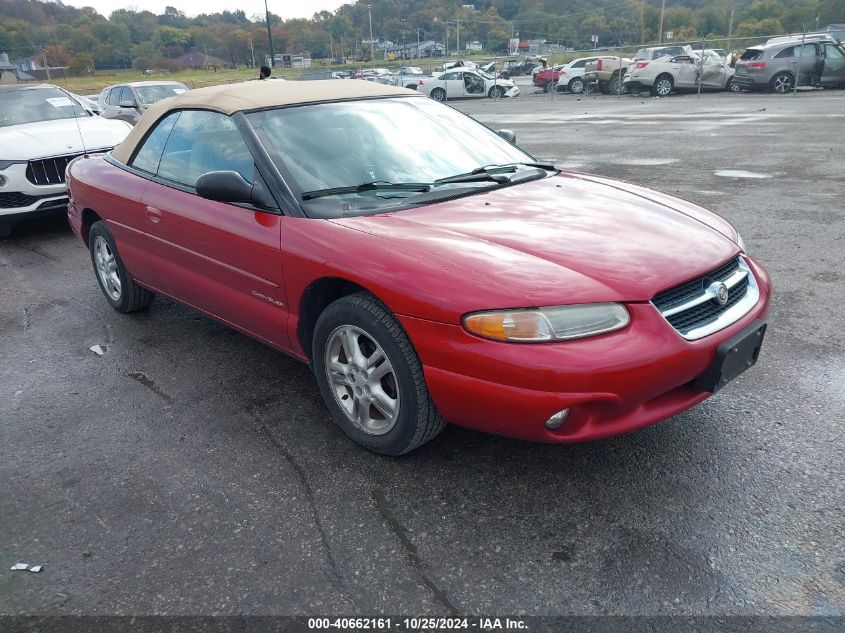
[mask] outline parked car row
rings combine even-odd
[[[86,106],[82,98],[55,86],[46,84],[22,85],[0,85],[0,218],[0,237],[7,237],[16,223],[28,217],[64,210],[68,202],[65,180],[65,170],[68,163],[84,153],[97,153],[109,151],[126,137],[133,126],[124,121],[110,120],[97,115],[92,108]]]
[[[780,93],[792,91],[797,85],[829,88],[836,87],[845,88],[845,49],[839,41],[826,34],[774,38],[761,45],[748,48],[738,60],[721,49],[695,50],[689,45],[666,45],[643,48],[632,58],[609,55],[581,58],[568,63],[537,71],[533,76],[533,86],[548,91],[580,93],[594,85],[600,93],[613,94],[646,90],[657,96],[666,96],[674,91],[693,90],[765,90]]]

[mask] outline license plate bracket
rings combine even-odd
[[[766,322],[757,320],[738,334],[720,345],[717,349],[715,358],[709,369],[696,380],[695,385],[696,389],[715,393],[756,363],[758,359],[767,326]]]

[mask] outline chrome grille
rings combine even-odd
[[[50,158],[30,161],[27,166],[26,173],[26,177],[29,182],[35,185],[53,185],[65,183],[65,171],[68,163],[82,154],[72,154],[74,155],[61,156]]]
[[[755,305],[759,297],[759,290],[754,277],[744,259],[738,256],[706,274],[659,293],[651,301],[668,322],[685,338],[692,340],[700,338],[724,328],[740,319]],[[718,281],[724,284],[728,290],[726,303],[721,304],[711,290]]]

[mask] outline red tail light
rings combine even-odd
[[[600,58],[596,63],[596,70],[600,71],[603,67],[603,62]]]
[[[766,67],[766,62],[751,62],[747,64],[747,68],[761,69]]]
[[[640,69],[644,68],[648,66],[650,62],[648,61],[641,61],[636,64],[636,69]]]

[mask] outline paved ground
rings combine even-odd
[[[308,368],[164,299],[137,316],[117,315],[102,300],[84,250],[61,221],[27,227],[0,247],[0,613],[171,614],[482,613],[845,614],[845,454],[845,332],[841,310],[845,302],[842,129],[845,125],[845,92],[790,96],[721,95],[661,99],[524,96],[512,101],[466,103],[459,106],[493,127],[509,127],[536,157],[677,192],[720,211],[740,229],[752,253],[769,267],[777,286],[762,363],[722,393],[684,415],[630,436],[572,447],[533,445],[450,428],[426,447],[402,459],[379,458],[352,445],[330,421]],[[7,571],[15,561],[45,564],[41,574]],[[760,178],[719,176],[720,169],[753,172]],[[88,350],[96,343],[108,348],[102,357]]]

